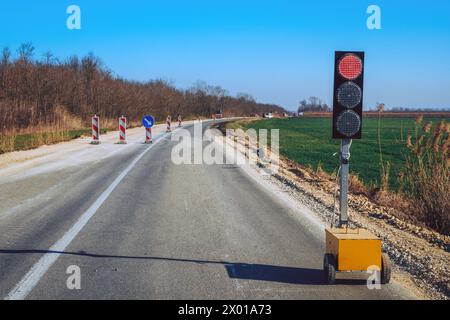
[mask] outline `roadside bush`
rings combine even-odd
[[[423,124],[423,117],[417,117],[416,122],[414,136],[409,135],[407,139],[407,146],[410,152],[406,156],[406,161],[404,169],[401,174],[401,178],[403,191],[411,200],[412,206],[411,210],[417,219],[421,221],[431,228],[446,235],[450,235],[450,156],[449,152],[450,146],[450,123],[440,122],[434,128],[431,122]]]

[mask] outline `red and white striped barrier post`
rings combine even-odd
[[[96,115],[95,114],[92,118],[92,140],[91,144],[97,145],[101,143],[100,140],[100,124],[99,117]]]
[[[125,144],[127,143],[126,134],[127,125],[127,121],[126,117],[123,116],[119,118],[119,144]]]
[[[171,132],[172,131],[171,128],[171,124],[172,120],[171,116],[168,116],[166,120],[167,126],[167,132]]]
[[[146,139],[145,144],[151,144],[153,143],[152,136],[152,129],[150,128],[146,128]]]

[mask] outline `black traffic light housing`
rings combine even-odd
[[[336,51],[335,56],[334,94],[333,103],[333,139],[362,139],[363,96],[364,82],[364,52],[350,52]]]

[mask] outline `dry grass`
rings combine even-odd
[[[431,123],[423,123],[423,117],[417,117],[414,136],[410,135],[407,138],[407,145],[411,154],[407,157],[405,167],[401,176],[403,191],[409,198],[412,204],[411,211],[417,218],[431,228],[447,235],[450,235],[450,157],[449,153],[450,143],[450,124],[442,121],[435,126]]]
[[[16,134],[12,132],[7,135],[5,134],[1,134],[0,137],[0,154],[3,153],[10,152],[14,151],[15,148]]]
[[[34,148],[43,145],[53,144],[71,139],[70,131],[72,130],[83,129],[85,126],[79,118],[73,116],[64,108],[58,105],[55,109],[51,118],[38,120],[34,125],[19,129],[2,129],[0,136],[0,153],[12,152],[13,151]]]
[[[354,174],[350,174],[349,177],[349,191],[355,194],[363,194],[368,196],[369,195],[369,191],[368,189],[362,181],[360,180],[358,175]]]
[[[377,137],[379,150],[380,168],[380,187],[382,191],[388,191],[389,189],[389,183],[390,171],[391,165],[389,161],[384,162],[383,157],[382,147],[381,130],[381,122],[382,114],[384,113],[385,109],[385,105],[383,104],[379,104],[377,108],[378,110],[378,120]]]
[[[100,125],[101,129],[104,129],[109,131],[114,130],[118,130],[118,121],[114,119],[107,119],[101,118],[100,121]]]
[[[80,118],[75,116],[68,112],[66,108],[58,106],[53,109],[52,116],[49,118],[37,120],[35,124],[21,129],[4,129],[0,131],[0,154],[14,151],[30,149],[44,145],[48,145],[70,140],[78,135],[73,135],[73,131],[82,130],[90,131],[90,123],[83,122]],[[101,131],[113,131],[118,130],[118,119],[110,118],[101,118]],[[140,121],[128,121],[127,126],[130,128],[141,126]]]

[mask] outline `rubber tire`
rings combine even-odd
[[[382,261],[381,280],[381,284],[387,284],[390,282],[391,276],[391,262],[388,254],[386,253],[382,253]]]
[[[336,266],[335,257],[331,254],[326,254],[324,257],[324,279],[326,283],[330,285],[335,284],[336,280],[335,275],[336,277]]]

